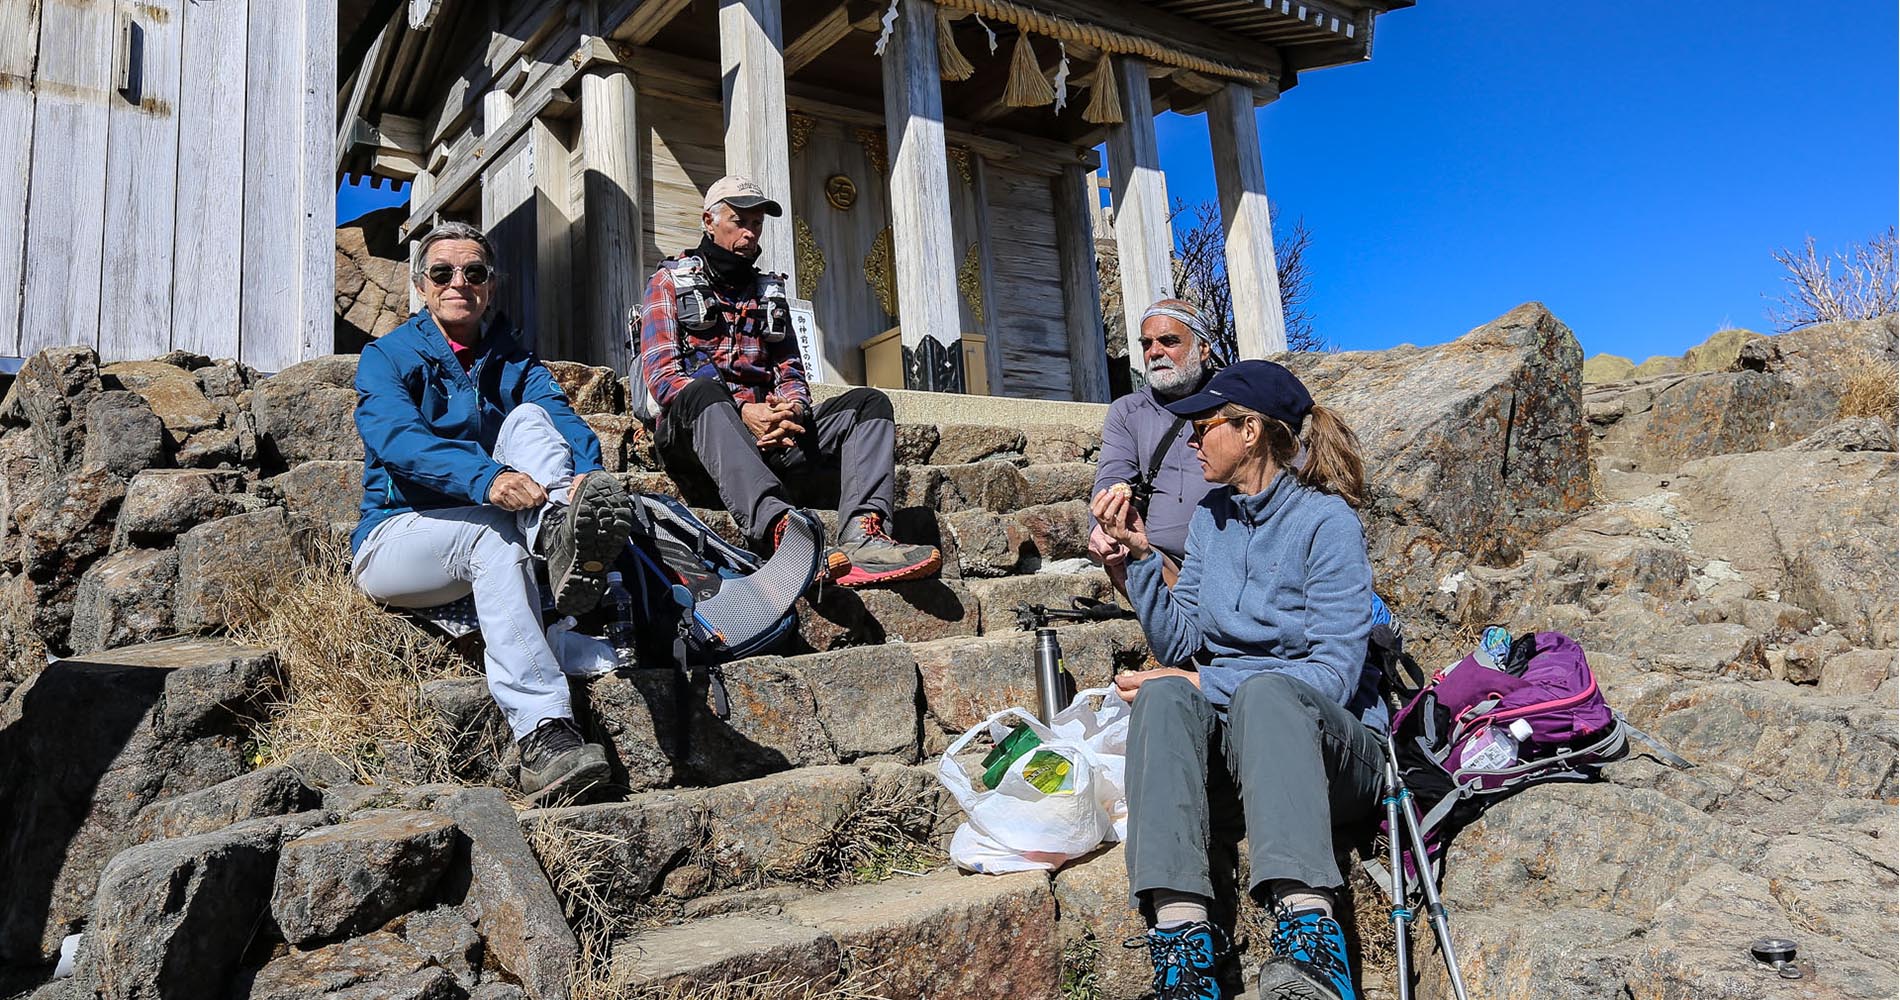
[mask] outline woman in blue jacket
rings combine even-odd
[[[1106,491],[1091,507],[1105,531],[1129,550],[1128,591],[1160,668],[1119,675],[1117,689],[1134,704],[1127,764],[1131,904],[1149,917],[1155,993],[1164,1000],[1213,1000],[1224,996],[1215,971],[1230,948],[1207,914],[1211,900],[1209,772],[1213,752],[1238,787],[1250,846],[1251,895],[1274,912],[1273,956],[1262,966],[1259,995],[1287,1000],[1356,1000],[1342,931],[1333,916],[1334,892],[1344,884],[1333,851],[1332,829],[1366,817],[1379,800],[1383,757],[1376,733],[1387,724],[1375,677],[1362,672],[1372,620],[1371,572],[1356,508],[1363,494],[1363,465],[1354,433],[1335,413],[1318,405],[1290,371],[1269,361],[1245,361],[1221,371],[1198,393],[1166,407],[1192,419],[1192,444],[1206,480],[1226,486],[1209,494],[1191,520],[1185,562],[1171,591],[1126,495]]]
[[[492,248],[482,231],[463,223],[444,223],[423,239],[412,276],[427,305],[404,324],[366,347],[358,363],[355,423],[366,447],[360,521],[352,537],[354,582],[374,599],[399,607],[434,607],[473,594],[489,689],[520,747],[520,783],[524,791],[573,793],[609,777],[604,749],[585,742],[573,718],[566,678],[545,633],[533,559],[544,558],[560,612],[582,614],[597,604],[606,586],[605,571],[627,542],[633,525],[632,500],[615,477],[603,470],[598,438],[573,409],[547,369],[489,309],[497,276]]]

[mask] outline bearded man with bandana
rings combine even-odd
[[[894,495],[894,412],[888,397],[874,388],[854,388],[814,408],[791,322],[783,275],[757,269],[764,216],[781,216],[782,208],[749,179],[730,175],[715,182],[705,195],[700,244],[662,262],[649,282],[634,334],[640,348],[641,414],[656,421],[656,444],[668,472],[702,473],[713,481],[725,506],[754,546],[765,553],[774,548],[791,504],[785,485],[787,479],[811,486],[821,477],[838,483],[840,534],[827,559],[826,575],[843,586],[882,584],[934,575],[942,565],[935,547],[899,543],[889,535]]]
[[[1188,524],[1197,506],[1216,485],[1206,481],[1188,443],[1191,427],[1163,407],[1198,392],[1227,361],[1201,311],[1188,302],[1165,298],[1151,305],[1141,317],[1139,340],[1146,385],[1114,401],[1106,417],[1092,497],[1112,488],[1131,489],[1137,503],[1146,503],[1144,515],[1149,543],[1163,557],[1163,579],[1172,588],[1185,552]],[[1117,589],[1125,593],[1125,550],[1092,522],[1090,556],[1106,568]]]

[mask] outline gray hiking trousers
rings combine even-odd
[[[788,448],[760,449],[724,384],[716,379],[696,379],[671,400],[656,427],[656,444],[668,471],[698,468],[712,480],[723,502],[749,540],[760,541],[778,515],[793,507],[784,483],[809,481],[821,472],[837,476],[840,521],[865,513],[879,514],[889,522],[893,511],[895,426],[890,398],[874,388],[856,388],[819,404],[807,420],[806,431]]]
[[[1345,884],[1334,855],[1333,829],[1369,819],[1383,795],[1383,750],[1374,732],[1309,686],[1283,674],[1262,672],[1239,685],[1225,718],[1191,681],[1173,676],[1143,684],[1135,700],[1127,754],[1126,787],[1130,814],[1126,850],[1133,908],[1143,909],[1143,893],[1160,888],[1216,898],[1209,856],[1213,835],[1210,778],[1228,778],[1238,788],[1249,848],[1251,894],[1262,900],[1267,881],[1288,880],[1313,888],[1334,889]],[[1227,775],[1210,774],[1210,755],[1216,751]],[[1222,800],[1217,806],[1225,813],[1232,804]],[[1230,784],[1217,779],[1216,790]]]

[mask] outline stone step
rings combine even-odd
[[[890,642],[791,656],[760,656],[726,664],[722,669],[731,715],[722,721],[710,711],[704,678],[685,691],[671,666],[573,683],[577,718],[613,759],[615,785],[635,793],[678,786],[715,786],[804,767],[884,761],[914,764],[945,747],[956,736],[1002,707],[1036,705],[1033,635],[1016,631],[1001,634],[953,636],[926,642]],[[505,740],[487,741],[483,736],[499,729],[499,715],[481,677],[431,681],[421,691],[459,747],[463,779],[507,785],[515,762]],[[1115,670],[1140,666],[1148,653],[1137,623],[1125,621],[1065,625],[1058,630],[1067,668],[1082,688],[1106,685]]]
[[[1004,876],[969,876],[943,871],[796,897],[752,913],[708,917],[643,931],[616,944],[611,981],[637,986],[710,988],[750,977],[777,981],[788,990],[799,984],[847,984],[869,995],[900,997],[997,997],[1047,998],[1059,995],[1063,951],[1057,931],[1055,903],[1046,874],[1034,871]]]

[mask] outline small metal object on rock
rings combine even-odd
[[[1779,938],[1763,938],[1754,942],[1750,949],[1752,956],[1763,965],[1774,969],[1781,978],[1794,980],[1803,978],[1803,972],[1795,962],[1797,947],[1793,941]]]

